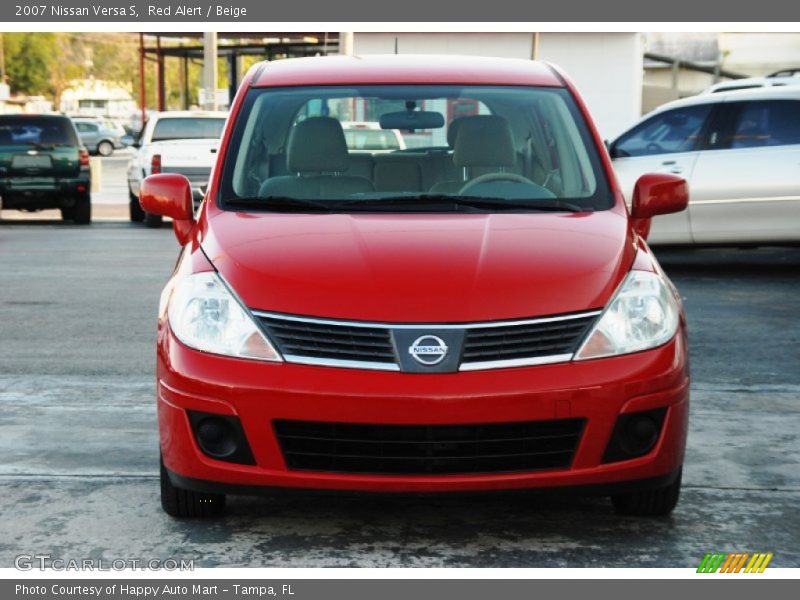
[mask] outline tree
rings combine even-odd
[[[3,38],[7,76],[11,92],[32,95],[49,95],[53,92],[50,77],[53,65],[57,59],[56,52],[56,33],[31,33],[13,32],[4,34]]]
[[[87,78],[91,65],[91,50],[86,47],[80,38],[81,34],[69,33],[57,33],[55,37],[55,43],[57,62],[50,65],[50,80],[53,97],[53,104],[56,109],[59,107],[62,93],[67,89],[72,81]]]

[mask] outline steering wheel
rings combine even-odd
[[[459,194],[464,196],[470,188],[479,185],[499,181],[518,183],[540,187],[540,186],[531,180],[519,174],[502,172],[497,172],[493,173],[488,173],[477,177],[469,181],[460,189]]]

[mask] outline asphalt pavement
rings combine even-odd
[[[759,249],[657,250],[658,258],[684,295],[689,324],[693,382],[689,440],[681,501],[671,519],[618,518],[605,498],[552,499],[535,496],[404,498],[326,497],[230,498],[227,516],[211,522],[174,521],[161,512],[158,501],[157,440],[154,388],[155,316],[159,293],[179,250],[169,227],[152,230],[122,222],[100,222],[84,228],[51,220],[0,222],[0,549],[0,567],[11,566],[18,554],[50,553],[54,558],[193,558],[196,566],[402,566],[557,567],[696,566],[706,552],[774,551],[772,566],[800,566],[800,440],[800,324],[800,249]]]

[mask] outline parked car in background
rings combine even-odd
[[[105,157],[111,156],[115,150],[122,149],[125,145],[122,140],[125,134],[124,130],[109,122],[103,119],[85,118],[72,118],[73,121],[83,144],[91,153]]]
[[[694,96],[666,104],[649,114],[610,144],[609,150],[627,202],[631,203],[635,181],[644,173],[661,172],[680,175],[689,182],[691,197],[688,211],[655,218],[649,240],[653,244],[776,244],[800,242],[800,87],[767,87]]]
[[[732,91],[761,88],[762,87],[779,87],[795,85],[800,85],[800,68],[795,69],[787,69],[773,73],[763,77],[752,77],[733,80],[718,83],[711,86],[702,92],[704,94],[711,94],[728,91]]]
[[[159,227],[162,221],[161,215],[149,214],[142,210],[139,201],[139,188],[142,180],[149,175],[160,173],[176,173],[186,176],[191,182],[193,200],[197,206],[204,196],[211,169],[214,163],[221,133],[227,116],[226,112],[196,111],[172,111],[154,113],[147,122],[136,140],[131,143],[137,151],[128,166],[127,175],[129,191],[130,220],[136,222],[143,221],[149,227]]]
[[[406,144],[400,131],[396,129],[381,129],[379,122],[363,122],[343,121],[342,125],[348,149],[357,152],[386,153],[406,149]]]
[[[190,199],[191,182],[174,172],[150,175],[139,189],[144,210],[173,218],[173,230],[184,248],[161,297],[157,333],[157,397],[160,432],[162,508],[177,517],[211,517],[222,512],[226,495],[292,488],[390,493],[461,492],[580,487],[609,495],[620,514],[648,516],[669,514],[678,502],[689,412],[689,380],[685,324],[680,296],[645,243],[650,217],[686,208],[686,181],[671,174],[649,174],[638,181],[632,214],[627,211],[605,149],[574,86],[560,69],[534,61],[471,57],[394,55],[317,57],[274,61],[254,66],[244,78],[232,110],[205,201],[196,214]],[[481,109],[460,123],[451,154],[447,145],[410,152],[350,152],[337,107],[365,106],[385,130],[417,131],[444,142],[452,105],[463,102]]]
[[[90,199],[91,179],[89,155],[87,150],[81,143],[74,125],[68,117],[57,115],[21,115],[0,115],[0,197],[2,208],[29,211],[58,208],[64,220],[72,220],[76,223],[85,224],[91,222],[91,203]]]

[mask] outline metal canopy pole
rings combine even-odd
[[[165,111],[165,70],[164,57],[161,51],[161,39],[160,35],[156,35],[156,53],[157,75],[157,88],[158,93],[157,98],[158,111]]]

